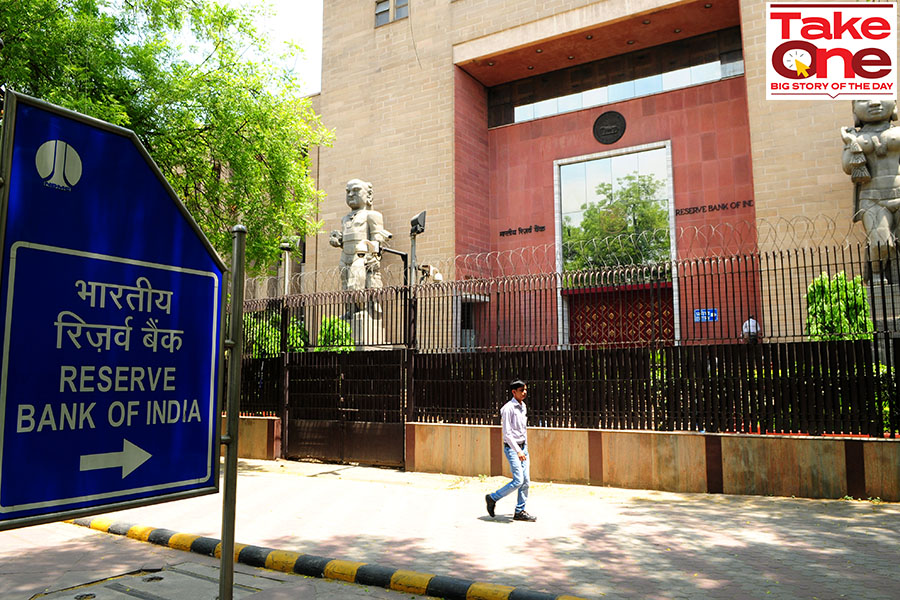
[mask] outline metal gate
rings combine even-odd
[[[287,354],[288,401],[284,417],[286,425],[283,445],[285,458],[311,458],[331,462],[349,463],[356,462],[375,465],[404,466],[404,425],[407,364],[407,350],[374,350],[366,352],[337,353],[333,352],[308,352]]]

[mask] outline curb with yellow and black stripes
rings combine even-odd
[[[235,561],[246,565],[319,578],[326,578],[364,585],[377,586],[397,591],[453,600],[585,600],[571,595],[558,595],[502,585],[476,582],[459,578],[417,572],[364,563],[347,561],[235,543]],[[183,551],[221,558],[221,541],[214,538],[176,532],[168,529],[154,528],[100,518],[84,518],[68,521],[77,525]]]

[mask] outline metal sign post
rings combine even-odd
[[[220,367],[224,265],[133,132],[9,91],[5,96],[0,198],[0,476],[0,530],[218,492]]]
[[[242,328],[242,305],[244,285],[245,240],[247,229],[240,224],[232,228],[233,238],[231,293],[231,311],[229,335],[226,345],[229,352],[228,372],[227,430],[220,440],[226,446],[223,509],[222,540],[219,588],[219,600],[232,600],[233,590],[234,546],[239,425],[239,416],[243,341]]]

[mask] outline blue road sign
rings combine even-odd
[[[0,529],[115,508],[218,491],[218,393],[224,266],[133,133],[20,95],[7,94],[3,144],[2,283],[0,314],[3,318],[0,375]]]
[[[713,322],[718,321],[718,308],[706,308],[702,309],[694,309],[694,322]]]

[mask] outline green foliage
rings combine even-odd
[[[895,375],[886,365],[879,363],[876,377],[875,392],[876,402],[880,407],[884,433],[891,434],[891,402],[898,402],[894,397],[894,391],[896,388]]]
[[[277,312],[243,313],[244,355],[253,358],[269,358],[280,355],[282,330],[281,325],[281,314]],[[302,322],[295,318],[290,318],[287,328],[287,340],[286,351],[291,352],[305,351],[309,343],[308,331]]]
[[[260,7],[234,9],[211,0],[0,0],[0,35],[6,46],[0,53],[1,82],[10,88],[133,130],[220,254],[227,256],[231,248],[231,226],[240,222],[248,227],[247,262],[258,272],[278,262],[282,238],[312,234],[321,225],[313,219],[320,195],[309,175],[309,147],[329,144],[333,134],[323,128],[308,99],[302,97],[294,74],[284,69],[252,22]]]
[[[860,275],[849,281],[842,270],[829,280],[827,273],[823,273],[811,282],[807,291],[807,332],[812,340],[818,341],[864,339],[871,339],[874,327],[870,314],[870,310],[865,287]]]
[[[323,317],[317,344],[314,350],[316,352],[350,352],[354,350],[355,346],[350,326],[348,322],[338,317]]]
[[[631,174],[618,180],[616,190],[608,183],[599,184],[596,189],[597,200],[582,205],[583,219],[580,226],[573,226],[569,217],[564,218],[563,229],[563,253],[564,269],[568,271],[594,269],[603,266],[661,262],[667,260],[670,254],[670,241],[668,233],[668,213],[665,203],[658,198],[663,183],[652,176]]]

